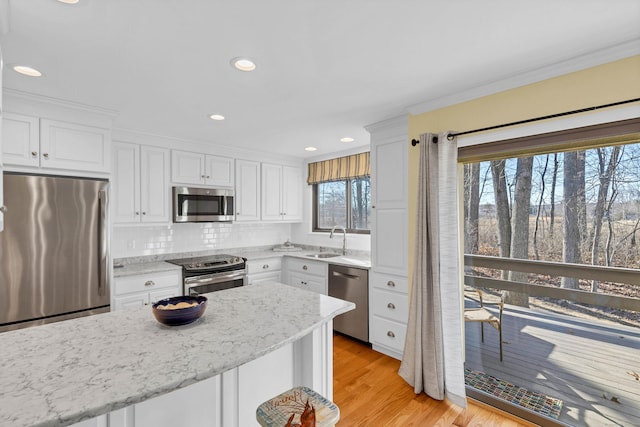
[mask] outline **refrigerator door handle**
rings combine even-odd
[[[108,257],[108,232],[107,228],[108,222],[108,195],[106,190],[99,190],[98,195],[98,207],[99,211],[98,220],[98,231],[99,235],[98,244],[99,259],[98,266],[98,274],[99,278],[98,283],[98,295],[105,296],[107,287]]]

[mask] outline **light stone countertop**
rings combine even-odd
[[[215,298],[210,298],[205,314],[193,324],[169,328],[155,321],[149,306],[134,310],[113,312],[55,323],[0,334],[0,425],[16,427],[29,426],[61,426],[68,425],[137,403],[225,372],[297,340],[337,315],[353,309],[352,303],[274,282],[267,282],[245,287],[240,287],[217,292]]]
[[[177,265],[162,261],[157,261],[153,262],[150,262],[127,264],[121,267],[114,268],[114,277],[121,277],[137,275],[175,271],[181,274],[182,271],[182,267]]]

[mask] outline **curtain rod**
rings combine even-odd
[[[454,137],[491,130],[528,123],[555,118],[570,115],[597,110],[599,109],[617,106],[640,101],[640,97],[632,99],[606,104],[584,108],[565,112],[548,115],[529,119],[482,128],[461,132],[447,134],[447,140],[452,140]],[[412,139],[410,144],[414,146],[418,144],[420,140]],[[432,142],[437,143],[437,137]]]

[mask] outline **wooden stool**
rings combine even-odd
[[[261,404],[256,411],[256,419],[262,427],[333,427],[339,419],[340,414],[339,409],[334,403],[328,400],[310,388],[304,387],[295,387]]]

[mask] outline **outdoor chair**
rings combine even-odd
[[[502,325],[502,318],[504,302],[500,297],[500,302],[488,303],[483,301],[483,292],[478,289],[465,289],[464,293],[465,297],[470,299],[479,303],[479,307],[465,308],[464,311],[464,318],[465,322],[479,322],[481,326],[481,339],[484,343],[484,323],[488,323],[498,330],[499,336],[500,362],[503,360]],[[485,307],[487,305],[495,305],[499,307],[499,315],[497,317]]]

